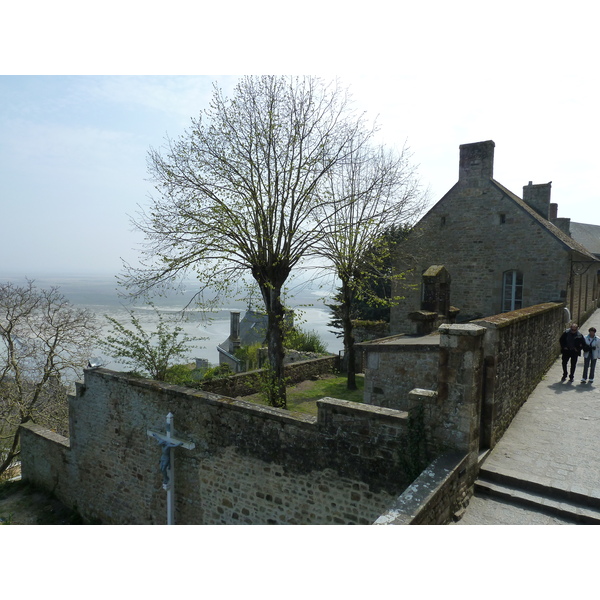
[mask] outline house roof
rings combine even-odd
[[[265,341],[268,323],[268,318],[266,313],[248,309],[239,324],[239,338],[242,346],[250,346],[258,343],[262,344]],[[226,349],[229,347],[229,343],[231,335],[219,346]]]
[[[594,255],[590,249],[575,237],[577,236],[572,237],[562,231],[562,230],[540,215],[533,209],[522,199],[493,179],[490,181],[516,203],[550,233],[564,244],[569,249],[581,255],[585,259],[597,261],[598,257]],[[596,243],[600,248],[600,238],[596,237]],[[600,232],[600,227],[588,225],[587,227],[597,227]]]
[[[588,251],[597,256],[600,256],[600,225],[595,225],[572,222],[570,224],[570,229],[572,237],[579,243],[589,250]]]

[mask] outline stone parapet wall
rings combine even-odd
[[[383,408],[363,406],[337,399],[320,399],[317,418],[160,383],[102,369],[86,370],[84,383],[78,385],[76,395],[70,400],[71,436],[69,442],[52,439],[48,432],[24,430],[23,447],[25,460],[24,479],[51,487],[67,506],[75,505],[85,519],[118,524],[158,524],[166,521],[166,499],[159,467],[161,449],[147,430],[164,431],[166,414],[172,412],[176,437],[194,442],[194,450],[175,449],[176,522],[189,524],[270,523],[371,523],[410,482],[403,453],[407,431],[407,414]]]
[[[484,430],[482,434],[486,446],[493,447],[507,429],[518,411],[556,359],[560,351],[559,338],[565,328],[564,317],[564,303],[546,303],[478,320],[472,323],[487,329],[484,341],[485,382],[482,409]]]
[[[438,458],[399,496],[391,507],[387,510],[375,521],[374,525],[440,525],[447,524],[466,507],[471,496],[477,468],[467,456],[456,454],[447,454]]]
[[[68,482],[64,474],[71,468],[70,457],[71,457],[69,439],[46,429],[30,421],[21,426],[21,468],[22,478],[32,480],[41,487],[55,494],[63,502],[67,501],[73,507],[71,497],[76,495],[73,491],[76,482]]]

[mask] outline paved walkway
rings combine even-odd
[[[458,524],[563,524],[600,522],[600,359],[598,365],[594,384],[580,384],[583,368],[583,356],[578,361],[574,382],[561,382],[562,369],[560,356],[522,407],[500,441],[485,460],[475,496]],[[595,326],[600,332],[600,309],[579,328],[585,334],[590,326]]]

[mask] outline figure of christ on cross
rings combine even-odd
[[[166,418],[166,434],[156,432],[151,430],[147,430],[147,435],[157,440],[163,449],[160,458],[160,467],[163,477],[163,489],[167,491],[167,524],[171,525],[174,524],[174,448],[181,447],[191,450],[195,448],[194,443],[175,438],[172,434],[174,430],[173,425],[173,415],[170,411]]]

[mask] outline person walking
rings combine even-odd
[[[589,369],[589,383],[593,383],[596,363],[597,358],[600,353],[600,344],[598,338],[596,335],[596,328],[591,327],[584,339],[586,345],[584,348],[584,370],[581,382],[585,384],[588,376],[588,367]]]
[[[569,381],[573,382],[575,370],[578,358],[581,354],[581,351],[584,347],[584,337],[578,329],[578,324],[572,323],[570,327],[560,336],[560,343],[562,354],[562,359],[563,375],[561,381],[565,381],[567,377],[567,367],[570,361]]]

